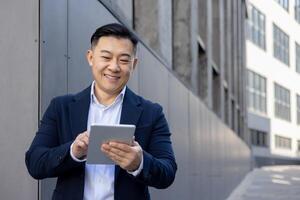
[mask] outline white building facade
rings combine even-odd
[[[247,57],[247,66],[248,116],[248,126],[251,134],[252,146],[252,151],[258,165],[292,163],[298,163],[300,156],[300,0],[248,0],[248,22],[246,26],[247,42],[246,41]]]

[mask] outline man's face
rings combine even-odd
[[[93,76],[96,83],[96,87],[101,91],[109,95],[115,95],[119,93],[127,83],[136,65],[137,59],[135,58],[133,45],[130,39],[118,38],[111,36],[104,36],[99,39],[97,44],[92,49],[87,52],[87,59],[91,67]]]

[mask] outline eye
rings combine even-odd
[[[106,61],[110,60],[110,57],[106,56],[101,56],[102,59]]]
[[[128,59],[120,59],[120,63],[125,64],[127,64],[131,61]]]

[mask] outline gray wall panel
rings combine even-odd
[[[159,191],[159,195],[153,194],[155,198],[153,199],[190,199],[189,189],[190,185],[189,178],[189,165],[190,167],[189,158],[189,143],[188,132],[189,128],[188,119],[188,92],[185,88],[176,78],[169,74],[169,119],[170,127],[172,134],[172,140],[175,154],[177,159],[178,169],[175,182],[173,184],[169,189],[163,191]]]
[[[198,170],[201,171],[202,176],[201,177],[201,183],[199,187],[199,188],[201,199],[205,199],[210,200],[211,196],[210,190],[211,184],[211,179],[209,178],[211,162],[210,153],[211,142],[210,137],[209,119],[208,116],[209,112],[204,103],[199,101],[199,108],[198,112],[200,113],[200,128],[201,126],[200,132],[200,136],[201,140],[199,145],[200,147],[201,154],[199,155],[200,161],[201,159],[202,167]]]
[[[68,66],[68,93],[75,93],[82,89],[86,87],[91,83],[92,79],[90,68],[86,60],[86,53],[90,46],[90,38],[96,29],[97,28],[107,23],[118,22],[109,13],[98,1],[94,0],[85,1],[77,0],[69,1],[68,16],[68,53],[69,57]]]
[[[139,94],[139,74],[141,62],[140,60],[142,60],[139,58],[142,58],[142,53],[140,51],[141,46],[139,43],[137,46],[137,53],[136,57],[138,58],[138,61],[133,73],[131,76],[131,77],[127,85],[128,87],[136,93]]]
[[[0,35],[0,97],[0,150],[1,154],[0,175],[1,185],[0,189],[1,199],[37,199],[38,182],[30,177],[25,166],[24,156],[34,134],[38,121],[38,41],[39,26],[38,23],[38,10],[39,4],[37,0],[28,1],[22,1],[10,0],[10,1],[0,1],[0,24],[1,28]]]
[[[40,28],[41,30],[41,43],[40,47],[41,55],[41,83],[40,105],[41,105],[40,116],[42,116],[49,104],[52,98],[56,96],[62,95],[67,93],[67,62],[68,58],[67,51],[67,1],[55,0],[43,0],[40,5],[41,15],[41,21],[43,21]],[[40,194],[42,199],[47,199],[45,198],[52,194],[56,182],[56,178],[51,178],[40,181]]]
[[[200,123],[200,111],[199,113],[200,106],[200,102],[198,98],[191,92],[189,92],[189,131],[189,143],[190,165],[189,170],[190,194],[191,194],[190,199],[199,199],[199,190],[201,186],[201,180],[203,177],[203,171],[198,169],[202,169],[201,156],[201,146],[199,145],[201,142],[201,137],[200,132],[201,128]]]
[[[149,50],[145,47],[141,45],[139,49],[139,67],[138,65],[139,71],[139,85],[140,93],[143,97],[152,101],[160,103],[163,107],[166,117],[168,117],[168,71],[163,66],[153,55]]]
[[[41,13],[41,28],[41,66],[43,66],[41,69],[41,114],[43,114],[50,102],[53,97],[56,96],[65,94],[67,91],[67,2],[59,0],[43,0],[40,5]]]

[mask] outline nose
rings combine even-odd
[[[113,59],[108,68],[110,69],[108,70],[111,70],[113,72],[119,72],[120,70],[119,64],[117,59]]]

